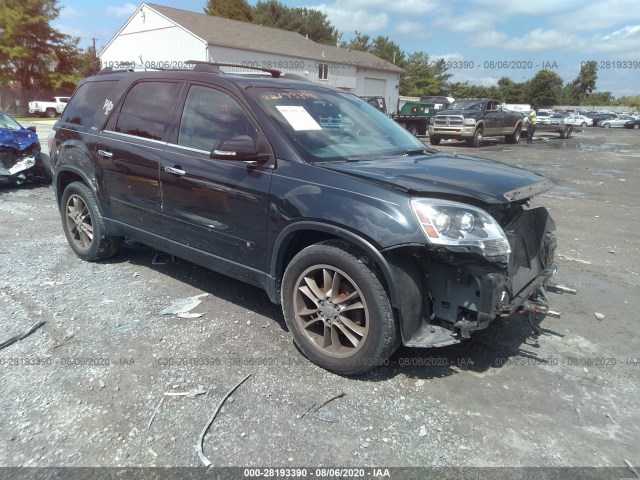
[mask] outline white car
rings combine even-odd
[[[575,115],[571,115],[565,118],[565,124],[575,126],[585,127],[592,124],[592,119],[586,116],[577,114]]]

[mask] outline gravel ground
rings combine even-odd
[[[0,191],[0,341],[24,331],[37,320],[47,322],[32,335],[0,351],[0,466],[201,466],[195,449],[200,433],[222,396],[248,374],[252,375],[228,400],[205,439],[204,452],[215,466],[471,466],[575,466],[626,467],[624,460],[640,466],[639,356],[637,347],[640,270],[640,195],[640,134],[636,131],[591,129],[576,133],[572,139],[539,136],[532,145],[488,141],[480,150],[455,142],[442,142],[440,150],[478,155],[527,168],[550,177],[557,186],[534,202],[549,208],[558,225],[558,282],[579,288],[578,296],[551,296],[551,307],[564,313],[561,319],[547,318],[542,321],[543,335],[535,339],[526,320],[518,316],[496,323],[464,344],[437,349],[400,349],[387,365],[355,380],[330,374],[308,362],[293,345],[278,306],[272,305],[262,291],[176,258],[160,256],[161,265],[152,262],[157,251],[131,243],[117,257],[97,264],[79,261],[66,244],[51,187],[31,186]],[[193,311],[205,314],[197,319],[159,314],[174,300],[207,294]],[[207,393],[195,396],[165,395],[199,388]],[[322,403],[340,394],[345,394],[317,410]],[[49,127],[37,127],[43,140]]]

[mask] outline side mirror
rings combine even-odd
[[[30,126],[26,127],[26,129],[34,133],[36,133],[36,126]]]
[[[255,160],[258,155],[256,144],[250,136],[246,135],[240,135],[230,139],[218,140],[214,145],[210,154],[210,158],[242,161],[247,160]]]

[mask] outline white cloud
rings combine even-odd
[[[549,23],[564,30],[571,31],[580,31],[597,30],[609,28],[632,21],[640,20],[640,11],[637,0],[609,0],[607,1],[593,2],[584,6],[583,8],[564,14],[555,16],[550,19]]]
[[[332,24],[340,31],[352,32],[356,30],[365,33],[380,30],[386,27],[390,17],[385,13],[370,13],[363,9],[357,10],[346,9],[341,6],[322,4],[317,6],[311,7],[325,13]]]
[[[90,38],[95,36],[93,32],[87,31],[79,28],[73,27],[68,25],[55,23],[54,26],[59,32],[75,37]]]
[[[486,11],[499,15],[502,19],[506,16],[529,15],[542,15],[557,14],[558,12],[573,11],[584,4],[584,0],[546,0],[524,1],[498,0],[474,0],[470,1]],[[603,5],[607,2],[599,2]]]
[[[407,14],[413,16],[418,16],[427,14],[440,9],[441,7],[437,1],[433,0],[397,0],[390,2],[387,0],[352,0],[348,1],[335,1],[330,7],[353,11],[366,10],[381,10]]]
[[[483,32],[474,36],[472,40],[472,45],[476,47],[489,48],[504,46],[509,38],[507,34],[493,30],[489,31]]]
[[[432,55],[433,60],[437,60],[441,59],[446,62],[453,61],[462,61],[464,60],[464,56],[460,53],[454,52],[455,53],[450,53],[438,55]]]
[[[64,21],[77,18],[83,16],[84,14],[73,7],[66,5],[61,8],[60,13],[58,20]]]
[[[603,40],[608,40],[625,39],[636,36],[639,36],[640,32],[640,25],[635,25],[633,26],[626,26],[620,29],[602,37]]]
[[[127,3],[121,6],[117,6],[111,5],[106,8],[106,12],[108,16],[117,17],[121,18],[130,16],[132,14],[137,10],[138,6],[130,3]]]
[[[428,35],[429,30],[426,25],[420,22],[404,21],[406,22],[400,22],[395,26],[394,31],[399,33],[408,35],[412,35],[417,38],[424,38]]]

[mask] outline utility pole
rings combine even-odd
[[[92,37],[93,49],[93,69],[92,74],[98,73],[99,69],[97,56],[96,45],[96,37]]]

